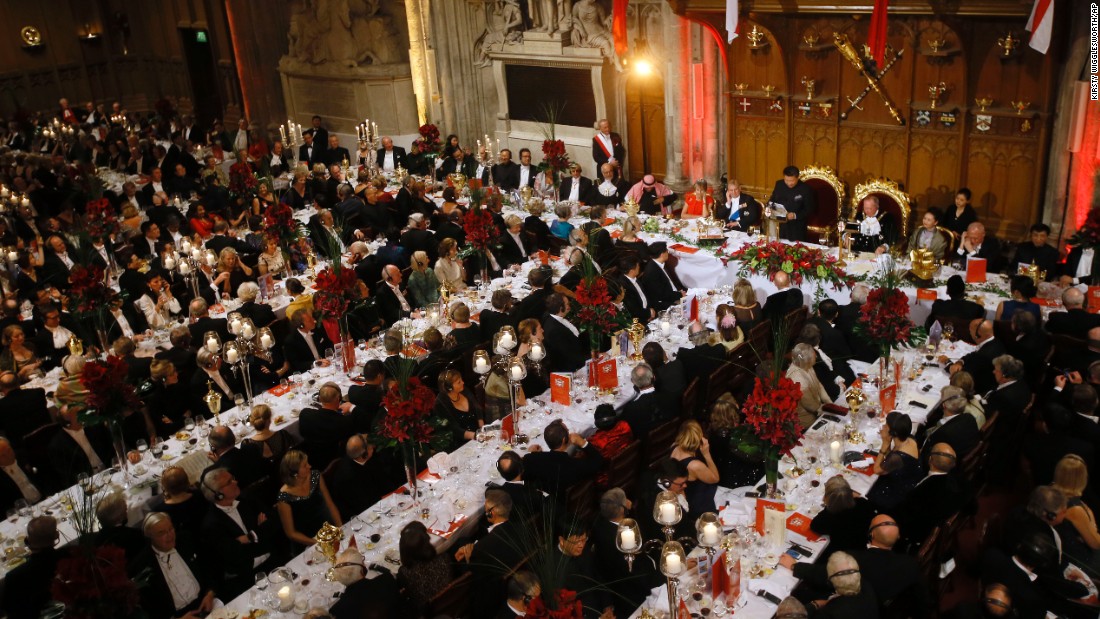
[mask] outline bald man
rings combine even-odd
[[[27,526],[25,543],[31,553],[26,562],[9,572],[6,579],[2,609],[9,618],[38,617],[52,598],[51,587],[58,562],[65,555],[55,548],[59,541],[57,522],[52,516],[40,516],[32,519]]]
[[[764,317],[771,320],[773,325],[777,325],[786,315],[804,305],[802,291],[798,288],[792,287],[789,274],[780,270],[773,276],[773,281],[777,288],[777,292],[769,295],[762,310]]]
[[[999,242],[993,235],[988,235],[984,225],[978,221],[969,225],[957,251],[958,260],[964,263],[970,258],[982,258],[987,260],[987,266],[986,270],[988,273],[999,272],[1003,265]]]
[[[604,163],[610,163],[620,169],[627,154],[620,135],[612,131],[609,121],[601,118],[597,123],[597,134],[593,137],[592,148],[592,156],[598,170]]]
[[[375,296],[378,310],[386,326],[389,327],[402,318],[408,317],[414,314],[409,298],[402,287],[402,276],[401,271],[395,264],[384,267],[382,274],[382,284],[375,289]]]
[[[969,498],[969,490],[962,479],[953,473],[958,463],[956,452],[948,442],[939,442],[932,445],[927,461],[929,472],[894,510],[903,538],[910,543],[919,543],[926,539],[934,528],[959,511]],[[971,416],[963,414],[963,418]]]
[[[974,378],[976,394],[984,394],[995,388],[997,384],[993,372],[993,360],[997,357],[1008,353],[1003,343],[994,338],[993,321],[986,319],[974,319],[969,326],[969,331],[971,338],[977,345],[977,349],[971,352],[948,366],[949,373],[953,375],[962,369],[966,371]]]
[[[379,169],[386,171],[392,171],[399,167],[408,168],[406,150],[400,147],[394,146],[392,138],[387,136],[382,138],[382,147],[377,150],[376,155],[376,163]]]

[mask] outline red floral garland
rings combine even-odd
[[[120,421],[123,409],[140,407],[142,403],[135,390],[134,386],[127,381],[129,367],[124,360],[113,355],[108,355],[105,360],[94,360],[86,362],[80,376],[80,382],[87,391],[86,402],[90,408],[95,409],[97,416],[102,419],[113,417]]]
[[[803,431],[798,419],[797,407],[803,391],[796,381],[781,375],[775,379],[771,377],[766,381],[756,377],[753,391],[745,401],[742,410],[745,422],[760,440],[776,448],[782,453],[788,453],[797,443]]]
[[[550,609],[542,597],[535,597],[528,606],[525,617],[531,619],[579,619],[583,617],[583,605],[575,592],[565,589],[560,589],[557,593],[556,609]]]
[[[404,387],[398,382],[391,385],[381,401],[386,413],[379,430],[383,436],[399,443],[410,441],[418,443],[428,443],[432,437],[433,427],[429,420],[430,413],[435,405],[435,394],[415,377],[409,377]]]
[[[351,303],[355,298],[354,294],[358,284],[358,279],[353,269],[346,268],[334,269],[330,266],[317,274],[314,287],[317,291],[314,295],[314,304],[325,319],[337,319],[342,317],[347,311]]]
[[[109,616],[126,617],[137,608],[140,600],[137,586],[127,575],[125,551],[113,545],[106,545],[93,549],[75,548],[71,557],[61,559],[58,563],[56,574],[51,583],[52,598],[65,606],[64,617],[68,619],[96,619]]]
[[[101,199],[89,201],[86,206],[84,216],[85,229],[94,240],[106,240],[110,237],[119,234],[121,226],[114,208],[106,198]]]
[[[852,287],[856,281],[837,265],[837,257],[833,254],[827,254],[819,248],[812,248],[800,243],[788,244],[776,241],[760,240],[752,244],[747,244],[736,250],[725,255],[724,263],[733,260],[742,262],[737,275],[744,277],[753,274],[766,274],[770,280],[780,271],[788,273],[794,286],[801,286],[804,281],[818,281],[830,285],[836,290]]]
[[[885,288],[879,287],[869,292],[866,302],[861,306],[859,324],[865,337],[878,346],[883,356],[887,356],[890,349],[909,343],[915,326],[909,316],[909,299],[907,294],[896,288]]]

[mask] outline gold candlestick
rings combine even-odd
[[[980,98],[976,98],[975,102],[979,107],[979,112],[985,112],[989,106],[993,104],[994,100],[989,97],[984,97]]]
[[[946,85],[943,81],[937,84],[930,84],[928,90],[930,98],[930,105],[931,109],[936,109],[939,103],[939,99],[946,91]]]
[[[769,98],[773,95],[772,94],[776,89],[776,87],[772,85],[768,84],[761,87],[766,96]]]
[[[737,95],[743,95],[745,90],[749,85],[746,83],[735,83],[733,85],[735,89]]]
[[[946,43],[945,39],[939,38],[935,38],[929,40],[927,44],[929,48],[933,53],[938,53],[942,47],[943,48]]]
[[[1031,103],[1028,101],[1012,101],[1011,106],[1016,109],[1017,115],[1022,115],[1022,113],[1030,107]]]
[[[1014,36],[1013,32],[1009,31],[1005,36],[998,39],[997,42],[998,46],[1002,48],[1002,58],[1007,58],[1013,55],[1021,42],[1020,38]]]
[[[749,47],[755,49],[762,47],[767,37],[767,35],[758,29],[756,25],[754,25],[751,31],[745,36],[750,43]]]

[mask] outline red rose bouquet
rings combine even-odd
[[[418,132],[420,136],[417,140],[421,153],[434,153],[442,155],[442,149],[443,145],[440,136],[440,132],[436,125],[428,123],[420,126]]]
[[[754,433],[760,440],[776,449],[780,453],[786,454],[796,445],[803,430],[800,426],[797,414],[797,406],[802,394],[800,385],[795,381],[782,375],[776,376],[769,375],[766,380],[756,377],[753,391],[745,401],[742,408],[745,423],[751,427]]]
[[[113,545],[107,545],[96,548],[83,544],[72,550],[72,556],[59,560],[55,576],[51,583],[51,593],[55,603],[64,606],[60,616],[70,619],[99,619],[128,617],[139,607],[138,585],[127,575],[125,551]]]
[[[294,218],[293,211],[287,203],[281,201],[266,210],[264,214],[265,235],[269,238],[276,240],[283,249],[293,246],[301,236],[301,223]]]
[[[381,435],[397,443],[411,442],[419,444],[428,443],[432,437],[434,429],[429,418],[435,402],[435,394],[415,377],[408,377],[403,386],[400,381],[394,383],[383,397],[382,402],[385,414],[380,427]]]
[[[900,289],[901,279],[901,272],[891,269],[886,269],[870,280],[877,286],[868,293],[867,301],[860,307],[860,315],[854,330],[879,349],[881,357],[888,361],[892,350],[903,345],[914,345],[922,338],[923,330],[917,328],[909,316],[909,296]]]
[[[120,232],[121,226],[114,208],[107,199],[102,198],[87,202],[83,219],[85,228],[88,234],[93,240],[106,241]]]
[[[105,422],[109,424],[122,422],[123,410],[141,407],[142,403],[133,385],[126,381],[130,367],[124,360],[109,354],[104,360],[93,360],[86,363],[80,376],[80,382],[87,392],[86,401],[89,408],[81,414],[81,422],[91,424]]]
[[[358,300],[358,279],[353,269],[345,268],[334,269],[330,265],[317,274],[315,285],[314,304],[324,319],[338,319],[346,314],[352,303]]]
[[[499,231],[494,223],[492,213],[485,207],[471,200],[471,208],[464,218],[463,225],[467,246],[477,252],[487,252],[496,245],[499,235]]]
[[[835,291],[851,287],[856,281],[837,265],[836,255],[827,255],[821,248],[811,248],[800,243],[788,244],[776,241],[759,240],[755,243],[745,245],[734,251],[723,254],[725,262],[738,260],[741,264],[737,274],[743,278],[751,274],[766,274],[770,280],[779,270],[788,273],[794,285],[801,286],[806,280],[832,286]]]
[[[70,307],[75,314],[90,314],[106,309],[113,292],[105,282],[104,272],[103,268],[95,264],[76,264],[70,272],[71,287],[69,297]]]
[[[232,196],[255,196],[259,183],[250,165],[247,162],[239,161],[231,166],[229,174],[229,191]]]
[[[615,305],[607,279],[593,273],[588,273],[577,286],[571,307],[570,320],[582,331],[588,332],[592,351],[598,351],[600,334],[610,334],[627,326],[629,321],[629,316]]]
[[[571,162],[563,141],[559,139],[545,139],[542,145],[543,159],[538,168],[543,171],[550,170],[556,183],[560,174],[568,168]]]
[[[553,604],[549,605],[544,599],[546,595],[534,598],[528,606],[525,617],[531,619],[581,619],[583,615],[583,604],[578,598],[576,593],[567,589],[558,589]]]

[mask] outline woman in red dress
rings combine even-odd
[[[594,413],[594,423],[597,429],[588,439],[604,459],[608,463],[612,458],[621,452],[634,441],[631,429],[627,422],[618,418],[612,405],[607,403],[598,405]],[[596,486],[601,489],[606,489],[608,482],[608,472],[606,468],[597,475],[595,482]]]
[[[703,217],[712,218],[714,213],[715,203],[714,198],[709,195],[707,182],[703,179],[698,179],[695,184],[693,192],[685,195],[684,199],[685,205],[681,214],[682,219]]]

